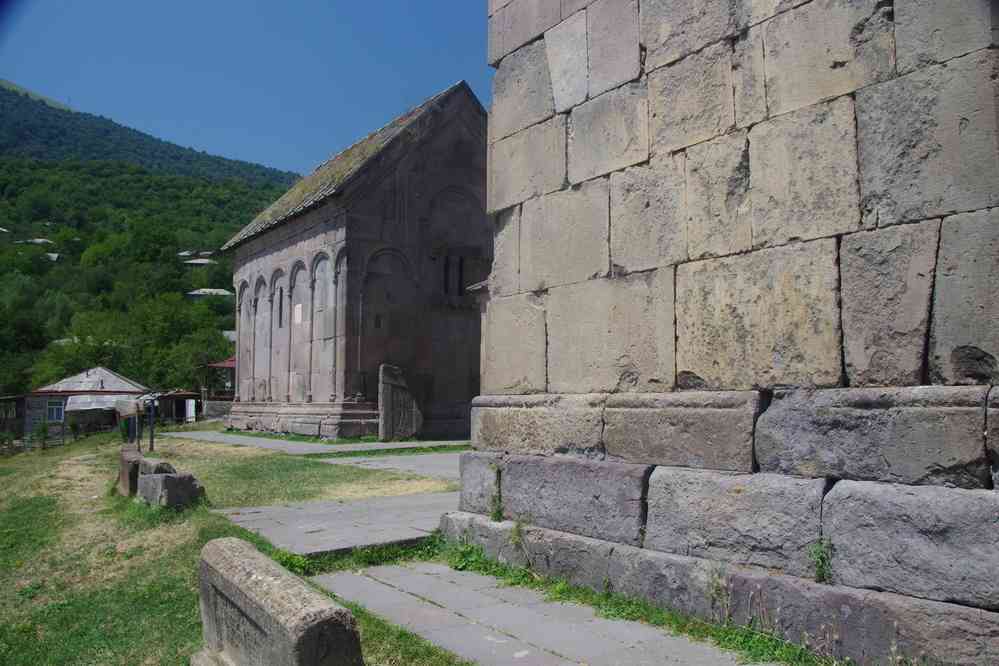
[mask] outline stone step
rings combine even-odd
[[[643,623],[599,618],[591,607],[546,601],[538,591],[502,585],[496,578],[453,570],[437,563],[411,563],[403,565],[373,567],[360,572],[345,572],[315,577],[313,581],[342,599],[359,604],[371,612],[459,656],[485,666],[516,663],[528,665],[575,664],[618,666],[734,666],[739,662],[734,655],[707,644],[694,642]]]

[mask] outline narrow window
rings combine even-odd
[[[449,293],[450,271],[450,257],[446,256],[444,261],[443,278],[443,291],[446,295]]]
[[[284,299],[283,286],[279,290],[279,299],[278,322],[278,327],[279,329],[283,327],[283,305]]]
[[[56,400],[47,402],[47,421],[51,423],[61,423],[63,420],[63,410],[64,406],[62,400]]]
[[[458,265],[458,282],[457,291],[458,295],[462,296],[465,294],[464,275],[464,258],[459,256]]]
[[[376,329],[380,329],[381,327],[382,319],[380,314],[376,314],[374,320],[374,328]]]

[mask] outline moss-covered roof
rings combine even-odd
[[[223,246],[222,250],[230,249],[293,217],[333,195],[407,127],[436,104],[454,91],[463,87],[468,88],[463,80],[429,99],[339,153],[322,164],[311,174],[302,178]]]

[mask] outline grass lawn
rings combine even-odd
[[[298,560],[201,506],[181,513],[149,508],[130,500],[111,496],[108,491],[116,472],[117,444],[113,436],[99,435],[59,448],[0,459],[0,473],[5,491],[0,497],[0,663],[13,665],[58,664],[184,664],[202,643],[196,579],[199,550],[209,539],[225,536],[246,538],[267,554],[295,569]],[[217,506],[413,492],[441,482],[372,470],[354,470],[252,449],[172,440],[159,444],[157,454],[198,475],[206,485],[210,501]],[[453,656],[367,613],[357,614],[368,664],[390,666],[407,664],[450,666],[462,663]]]

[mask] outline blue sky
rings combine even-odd
[[[306,173],[334,153],[458,80],[466,79],[488,109],[492,71],[486,64],[486,2],[482,0],[200,0],[147,1],[143,0],[0,0],[0,76],[80,110],[101,115],[161,138],[207,152]]]

